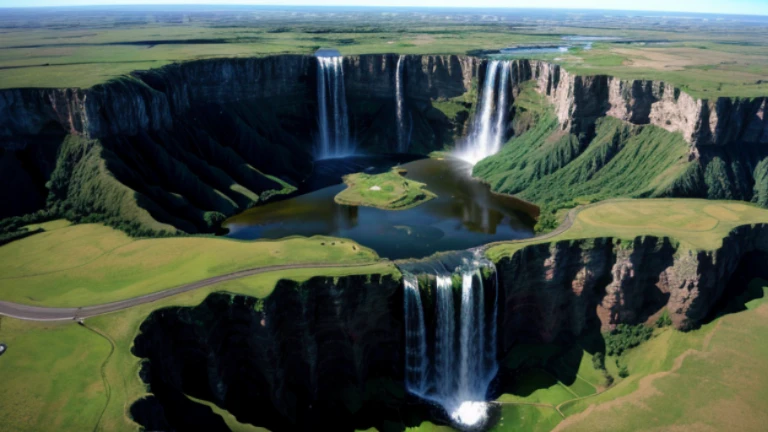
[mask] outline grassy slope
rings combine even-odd
[[[0,298],[7,301],[48,306],[82,306],[103,303],[128,298],[243,269],[280,264],[301,263],[367,263],[377,261],[377,254],[351,241],[319,237],[247,242],[219,238],[199,237],[148,239],[131,238],[119,231],[95,223],[69,226],[38,234],[0,247]]]
[[[733,430],[754,431],[763,430],[768,414],[764,408],[768,386],[768,342],[762,336],[768,328],[768,281],[756,280],[749,285],[748,294],[734,303],[745,305],[745,311],[723,316],[697,330],[684,333],[669,328],[657,329],[650,340],[624,354],[620,361],[631,371],[627,378],[620,378],[610,387],[567,386],[542,372],[541,376],[526,377],[532,382],[520,384],[520,393],[527,393],[523,387],[528,386],[537,390],[527,396],[503,395],[499,400],[502,404],[502,421],[491,430],[524,432],[619,430],[635,431],[680,430]],[[576,382],[596,382],[602,375],[592,367],[590,355],[584,351]],[[606,366],[613,377],[618,377],[615,365],[616,357],[606,357]],[[417,431],[444,430],[426,422]]]
[[[606,201],[587,207],[579,212],[571,228],[553,237],[548,237],[543,240],[535,238],[520,241],[504,243],[493,246],[487,251],[488,256],[496,261],[505,256],[510,256],[527,245],[585,238],[610,237],[622,239],[632,239],[641,236],[669,237],[680,243],[681,247],[693,250],[713,250],[720,246],[724,237],[737,226],[760,223],[768,223],[768,210],[742,202],[729,202],[694,199],[620,199]]]
[[[691,165],[687,160],[688,146],[680,134],[674,134],[653,126],[633,126],[612,117],[604,117],[598,120],[594,137],[588,142],[583,138],[561,131],[556,118],[546,102],[533,85],[525,85],[515,104],[518,116],[532,119],[533,127],[521,135],[510,140],[499,153],[483,160],[475,166],[473,174],[488,182],[495,191],[513,194],[546,207],[551,210],[620,196],[633,197],[653,197],[666,195],[671,187],[679,182]]]
[[[347,188],[335,196],[335,201],[340,204],[369,206],[389,210],[403,210],[411,208],[437,197],[434,193],[426,189],[426,184],[407,179],[400,174],[396,168],[388,172],[372,175],[361,173],[348,175],[344,178]],[[376,186],[380,190],[371,190]]]
[[[103,410],[99,431],[120,431],[135,430],[137,426],[126,415],[131,403],[147,392],[138,376],[139,360],[130,353],[130,348],[141,323],[153,310],[164,307],[198,305],[210,292],[223,291],[259,297],[267,297],[279,279],[306,280],[314,276],[342,276],[356,274],[397,274],[396,268],[387,262],[371,266],[349,268],[279,271],[223,283],[145,305],[87,320],[86,325],[104,336],[71,322],[48,324],[27,322],[4,317],[0,318],[0,339],[10,347],[0,359],[0,397],[3,402],[0,412],[0,423],[12,431],[67,430],[93,430]],[[101,375],[102,365],[109,388],[109,401]],[[114,354],[109,355],[111,343],[115,346]],[[227,421],[235,420],[224,416]]]

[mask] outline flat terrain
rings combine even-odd
[[[738,226],[760,223],[768,223],[768,210],[744,202],[728,201],[716,201],[696,199],[617,199],[590,205],[578,210],[574,220],[568,220],[569,227],[563,231],[558,230],[554,234],[531,239],[494,245],[486,253],[496,261],[502,256],[508,256],[525,246],[538,243],[587,238],[601,238],[610,237],[628,240],[647,235],[670,238],[680,243],[681,247],[693,250],[714,250],[722,244],[722,239]]]
[[[386,210],[403,210],[411,208],[437,197],[434,193],[426,189],[427,184],[405,178],[397,168],[396,168],[388,172],[372,175],[361,173],[348,175],[343,178],[348,187],[334,197],[335,201],[340,204],[349,205],[357,205],[374,207]]]
[[[373,267],[367,266],[356,268],[296,270],[275,272],[223,283],[111,314],[88,319],[84,328],[74,322],[40,323],[0,317],[0,339],[8,345],[8,350],[0,359],[0,398],[3,402],[0,417],[3,430],[17,431],[64,430],[96,430],[111,431],[136,430],[137,426],[128,418],[127,411],[131,403],[148,392],[138,377],[139,359],[131,355],[130,348],[142,321],[154,310],[164,307],[198,305],[210,292],[223,291],[263,298],[270,294],[279,279],[302,281],[314,276],[340,276],[371,273],[390,274],[396,272],[395,267],[386,262]]]
[[[252,268],[291,263],[331,263],[338,264],[371,263],[379,258],[374,252],[351,241],[324,237],[290,238],[274,241],[258,241],[248,242],[209,237],[196,237],[145,239],[132,238],[117,230],[98,224],[63,226],[0,247],[0,300],[39,306],[79,307],[110,302],[138,296],[225,274]],[[60,222],[48,226],[66,225]]]
[[[533,53],[525,57],[546,59],[566,66],[569,70],[582,74],[610,74],[627,78],[650,78],[668,81],[699,97],[768,95],[768,27],[762,17],[739,17],[688,14],[659,16],[598,11],[578,13],[528,10],[371,10],[351,9],[224,7],[215,9],[148,6],[133,8],[18,9],[4,12],[0,20],[0,88],[37,87],[89,87],[137,70],[153,68],[176,62],[208,58],[261,56],[286,53],[310,55],[320,47],[338,48],[343,55],[382,53],[415,54],[464,54],[522,46],[573,46],[568,53]]]

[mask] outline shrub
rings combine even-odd
[[[672,325],[672,321],[667,311],[665,310],[662,315],[658,318],[655,324],[657,328],[661,328],[666,327]]]
[[[605,336],[606,346],[606,355],[620,355],[626,350],[637,346],[651,337],[653,329],[642,324],[635,325],[619,324],[616,328]]]
[[[205,212],[203,218],[208,228],[212,230],[220,226],[221,223],[226,219],[225,215],[219,212],[213,211]]]

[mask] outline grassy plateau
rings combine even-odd
[[[129,298],[244,269],[281,264],[302,263],[336,263],[340,264],[373,263],[379,259],[375,252],[351,241],[322,237],[302,238],[298,237],[272,241],[248,242],[209,237],[198,237],[143,239],[132,238],[117,230],[97,224],[85,224],[66,226],[62,221],[46,224],[57,228],[0,247],[0,284],[2,288],[2,300],[35,305],[64,307],[93,305]]]
[[[362,173],[348,175],[343,178],[348,187],[334,197],[335,201],[340,204],[349,205],[374,207],[386,210],[403,210],[411,208],[437,197],[434,193],[426,189],[426,184],[407,179],[399,169],[395,168],[389,172],[373,175]]]

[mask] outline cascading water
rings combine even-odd
[[[404,305],[406,340],[406,354],[405,377],[406,388],[413,394],[424,397],[427,390],[427,383],[428,361],[424,314],[417,277],[405,274],[403,279],[404,287]]]
[[[463,259],[463,263],[454,270],[461,276],[461,295],[456,297],[452,275],[444,271],[439,271],[435,278],[434,301],[434,314],[424,314],[421,294],[416,277],[409,274],[404,278],[406,330],[406,389],[414,395],[442,406],[456,424],[470,428],[486,421],[488,405],[486,398],[487,391],[498,370],[496,355],[496,325],[498,302],[498,284],[494,277],[491,284],[484,284],[483,268],[495,271],[493,264],[476,253]],[[424,315],[434,316],[434,322],[424,322]],[[433,341],[434,345],[431,351],[427,345],[427,340]],[[427,337],[429,331],[434,331],[434,339]]]
[[[349,137],[349,125],[343,71],[343,58],[339,56],[318,56],[317,86],[318,90],[318,112],[319,134],[316,155],[316,159],[325,159],[350,155],[353,151]]]
[[[398,152],[403,153],[407,152],[410,142],[410,136],[406,136],[404,116],[405,115],[404,100],[404,56],[398,56],[395,78],[396,114],[397,128]]]
[[[458,157],[474,165],[479,161],[500,151],[506,128],[508,105],[508,85],[510,74],[511,62],[494,60],[487,63],[486,75],[478,111],[469,136],[457,153]]]

